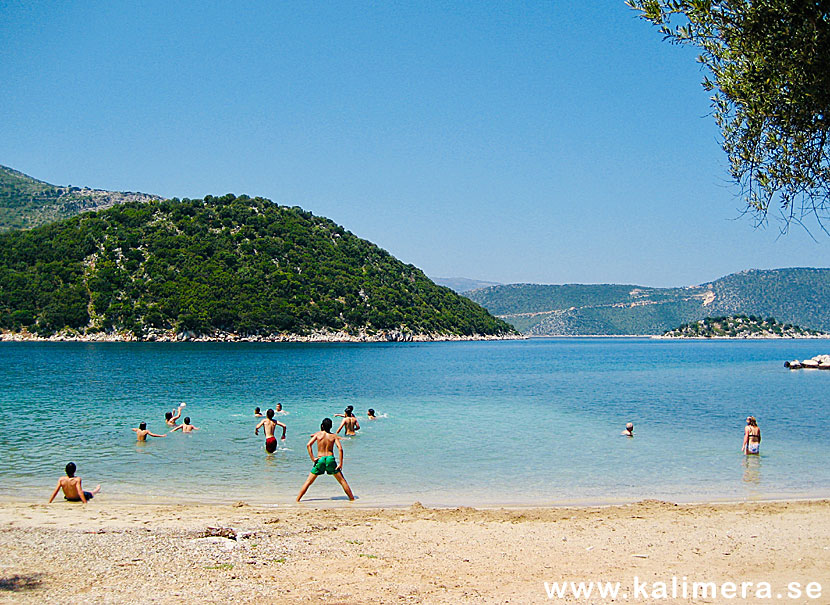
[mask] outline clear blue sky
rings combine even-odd
[[[817,243],[798,227],[782,238],[775,223],[757,231],[733,194],[693,49],[671,46],[619,0],[557,2],[234,2],[41,2],[0,0],[0,162],[48,182],[185,197],[229,193],[259,195],[328,217],[433,276],[461,276],[503,282],[579,283],[632,283],[655,286],[691,285],[747,268],[830,265],[830,237],[816,233]]]

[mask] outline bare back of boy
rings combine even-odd
[[[51,503],[57,494],[59,489],[63,492],[65,500],[75,502],[80,502],[85,503],[101,490],[100,484],[91,492],[85,492],[82,488],[82,481],[80,477],[70,477],[66,476],[59,479],[58,484],[49,501]]]
[[[338,436],[321,430],[311,436],[315,440],[317,447],[317,458],[325,456],[334,456],[334,449],[336,442],[342,439]]]
[[[138,442],[146,442],[147,436],[158,437],[164,437],[167,435],[156,434],[146,429],[132,428],[132,430],[136,433]]]
[[[345,436],[352,436],[356,435],[356,431],[360,429],[359,423],[356,417],[352,416],[346,416],[343,420],[335,433],[339,433],[341,429],[345,428]]]
[[[80,488],[81,486],[81,477],[61,477],[59,480],[60,486],[63,492],[65,499],[75,501],[83,499],[81,495],[82,491]]]

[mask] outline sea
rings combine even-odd
[[[830,429],[824,425],[830,391],[830,371],[785,369],[783,361],[830,353],[830,340],[666,340],[643,338],[553,338],[510,341],[364,344],[320,343],[92,343],[0,342],[0,457],[1,499],[45,502],[68,461],[75,462],[86,489],[102,483],[99,499],[112,502],[227,503],[291,506],[312,465],[305,444],[323,421],[352,404],[362,427],[357,436],[344,438],[344,475],[358,499],[350,505],[333,477],[320,476],[303,501],[312,506],[477,506],[482,507],[608,504],[653,499],[677,502],[706,502],[825,497],[830,495]],[[281,402],[284,412],[276,417],[287,425],[287,439],[272,456],[264,451],[264,437],[255,435],[254,408],[271,409]],[[132,428],[145,421],[152,432],[167,433],[163,414],[181,404],[198,431],[137,442]],[[740,450],[747,415],[755,415],[762,432],[761,456],[746,457]],[[635,425],[635,438],[620,436],[627,421]],[[367,420],[367,408],[375,409],[378,419]]]

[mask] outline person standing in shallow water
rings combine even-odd
[[[333,421],[329,418],[324,418],[321,424],[321,430],[312,435],[307,445],[307,451],[313,463],[313,466],[307,479],[301,488],[296,500],[298,503],[318,476],[324,473],[334,476],[343,489],[350,501],[355,499],[350,487],[346,481],[342,473],[343,460],[344,454],[340,437],[331,433]],[[339,462],[335,462],[333,451],[336,446],[339,456]],[[317,444],[317,457],[313,455],[312,445]]]
[[[360,425],[357,419],[354,415],[351,407],[347,407],[344,411],[344,418],[337,430],[334,432],[339,433],[345,426],[345,435],[350,436],[356,435],[356,431],[360,430]]]
[[[153,433],[146,428],[147,424],[143,422],[139,424],[139,428],[131,428],[136,433],[138,442],[146,442],[147,436],[156,437],[166,437],[166,434],[157,434]]]
[[[175,416],[173,412],[165,412],[165,421],[168,426],[173,427],[177,426],[176,422],[181,415],[182,407],[185,407],[186,403],[181,403],[176,410]]]
[[[757,455],[760,453],[761,431],[754,416],[749,416],[746,420],[745,433],[741,451],[747,455]]]
[[[275,413],[273,409],[268,409],[266,413],[266,418],[261,421],[255,428],[255,435],[258,435],[259,428],[264,428],[266,439],[265,444],[265,448],[268,453],[274,453],[277,448],[277,441],[274,435],[276,426],[282,427],[282,433],[281,440],[285,442],[286,434],[286,425],[273,419]]]
[[[189,433],[200,429],[190,424],[190,417],[185,417],[182,425],[178,425],[176,428],[172,429],[171,433],[180,430],[184,433]]]

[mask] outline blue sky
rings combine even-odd
[[[554,2],[357,2],[353,3],[25,2],[0,0],[0,162],[48,182],[191,198],[224,193],[259,195],[328,217],[433,276],[460,276],[502,282],[575,283],[633,283],[652,286],[691,285],[744,269],[830,265],[830,238],[814,229],[816,242],[798,227],[782,238],[775,222],[757,231],[728,182],[727,167],[693,50],[668,45],[651,25],[637,19],[621,0]]]

